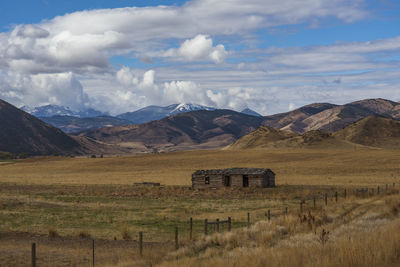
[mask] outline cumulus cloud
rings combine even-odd
[[[213,48],[213,42],[211,38],[207,35],[200,34],[191,39],[185,40],[177,51],[178,55],[183,57],[186,60],[192,61],[199,60],[211,60],[217,63],[222,63],[226,58],[228,54],[224,46],[220,44]],[[168,52],[172,54],[174,53]]]
[[[60,105],[64,105],[77,110],[83,109],[88,102],[88,95],[84,92],[81,84],[75,76],[75,75],[70,72],[69,73],[47,74],[38,74],[34,75],[28,74],[3,73],[0,77],[0,96],[7,101],[9,101],[18,105],[24,105],[33,106],[51,104]]]

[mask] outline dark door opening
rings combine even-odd
[[[243,187],[248,187],[249,185],[248,175],[243,175]]]
[[[229,176],[224,176],[224,186],[228,187],[231,186],[231,177]]]

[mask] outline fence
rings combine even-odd
[[[300,216],[307,208],[310,209],[310,205],[306,206],[311,202],[312,204],[312,208],[315,209],[320,205],[320,207],[327,206],[330,202],[327,200],[332,199],[335,203],[335,204],[339,202],[340,198],[347,199],[353,192],[353,196],[358,198],[369,197],[376,195],[398,193],[395,189],[395,184],[394,182],[391,188],[387,183],[384,187],[368,188],[358,188],[348,191],[348,189],[343,189],[343,191],[336,191],[332,194],[318,192],[318,193],[307,199],[299,199],[299,209],[294,209],[290,211],[288,206],[285,206],[283,210],[272,213],[269,208],[265,213],[265,218],[268,222],[272,220],[273,217],[278,216],[287,215],[291,212],[294,213],[299,212]],[[212,231],[216,233],[223,232],[224,230],[231,231],[233,225],[233,221],[231,217],[229,217],[225,220],[219,220],[218,218],[214,221],[207,219],[204,220],[204,235],[209,235]],[[37,261],[37,248],[36,243],[32,243],[31,250],[31,266],[36,267]],[[139,256],[143,256],[143,251],[144,237],[143,232],[139,232],[138,247]],[[177,226],[175,226],[175,233],[173,241],[175,250],[179,249],[179,230]],[[193,224],[193,219],[191,216],[188,221],[189,223],[189,238],[192,242],[193,238],[193,231],[194,229]],[[91,256],[92,266],[95,266],[95,241],[93,238],[92,243],[92,254]],[[247,227],[251,227],[251,213],[247,211]],[[322,200],[324,204],[318,204]],[[239,226],[243,228],[243,225]]]

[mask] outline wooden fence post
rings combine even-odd
[[[139,232],[139,251],[141,257],[143,254],[143,232]]]
[[[344,197],[346,200],[347,196],[347,191],[348,190],[344,189]]]
[[[267,212],[268,217],[267,215],[268,219],[268,223],[270,221],[271,217],[270,209],[268,209],[268,214]]]
[[[250,213],[248,213],[247,216],[247,226],[249,229],[250,225]]]
[[[36,267],[36,243],[32,243],[31,255],[32,267]]]
[[[300,211],[302,214],[303,210],[303,202],[301,199],[300,204]]]
[[[217,232],[219,232],[219,220],[217,217],[216,222]]]
[[[338,200],[338,193],[336,190],[335,195],[335,201],[337,204]]]
[[[325,206],[327,206],[327,200],[328,196],[327,198],[327,193],[325,193]]]
[[[94,267],[95,265],[95,242],[93,238],[92,240],[92,266]]]
[[[208,219],[205,219],[205,225],[204,232],[206,236],[208,233]]]
[[[377,190],[377,194],[380,194],[380,187],[378,185]]]
[[[190,240],[192,240],[193,225],[193,221],[191,216],[190,218]]]
[[[316,198],[314,195],[313,200],[313,207],[315,210],[316,206]]]
[[[176,225],[175,230],[175,249],[177,250],[179,248],[178,243],[178,228]]]
[[[285,207],[285,213],[287,216],[288,212],[288,207]]]
[[[228,217],[228,231],[231,231],[231,217]]]

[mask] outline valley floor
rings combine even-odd
[[[400,156],[397,151],[381,150],[349,151],[333,150],[310,150],[258,151],[241,152],[217,151],[194,151],[112,158],[39,158],[0,164],[0,266],[29,266],[31,243],[37,244],[38,266],[92,266],[92,239],[95,240],[95,258],[98,266],[147,266],[151,265],[180,266],[246,266],[326,266],[398,266],[400,262],[400,237],[397,230],[400,225],[400,170],[398,166]],[[226,189],[206,191],[192,190],[189,186],[191,173],[197,169],[232,167],[230,166],[268,167],[276,172],[277,187],[264,189]],[[232,231],[228,233],[226,224],[219,234],[213,227],[208,229],[208,235],[204,237],[204,220],[226,219],[232,217]],[[142,181],[161,182],[161,186],[138,186],[133,183]],[[143,231],[143,257],[139,255],[138,234]],[[175,226],[179,231],[179,250],[175,250]],[[193,239],[190,240],[189,218],[193,219]],[[267,221],[266,212],[270,209],[271,221]],[[250,228],[246,227],[250,214]],[[338,191],[338,202],[334,197]],[[325,206],[325,193],[328,197]]]

